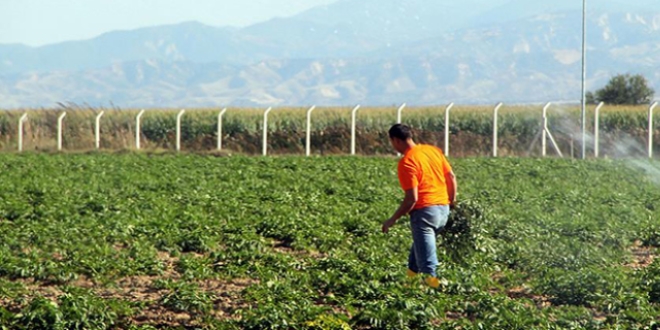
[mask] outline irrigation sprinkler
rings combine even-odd
[[[104,114],[104,111],[102,111],[96,116],[95,123],[95,146],[97,150],[100,149],[100,122],[101,118]]]
[[[310,156],[311,152],[311,116],[313,111],[314,111],[316,107],[315,105],[311,107],[310,107],[307,112],[306,131],[306,156]]]
[[[57,130],[57,150],[60,151],[62,150],[62,136],[63,120],[66,115],[66,112],[64,112],[58,117]]]
[[[353,109],[351,113],[351,155],[355,155],[356,145],[356,122],[357,112],[360,108],[360,105],[356,105]]]
[[[498,153],[498,114],[499,110],[503,105],[503,103],[499,102],[494,109],[493,114],[493,157],[497,157]]]
[[[182,117],[186,110],[182,109],[178,114],[176,118],[176,151],[179,152],[181,148],[181,121]]]
[[[451,103],[446,107],[445,112],[445,123],[444,128],[445,132],[444,151],[446,156],[449,156],[449,124],[450,120],[449,119],[450,111],[453,107],[455,103]]]
[[[222,150],[222,121],[223,117],[227,110],[227,108],[225,108],[220,111],[218,115],[217,130],[217,150]]]
[[[263,156],[267,156],[267,141],[268,121],[268,113],[272,111],[272,107],[270,107],[265,110],[264,114],[263,127],[263,135],[262,148],[262,152]]]

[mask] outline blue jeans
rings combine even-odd
[[[408,268],[414,272],[428,274],[436,278],[436,268],[438,264],[436,245],[436,237],[444,228],[449,217],[450,209],[447,204],[442,206],[432,206],[416,210],[410,213],[410,220],[413,239],[413,243],[410,251],[408,263]]]

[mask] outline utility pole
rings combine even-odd
[[[582,28],[582,84],[581,113],[582,135],[582,159],[586,159],[586,0],[583,0]]]

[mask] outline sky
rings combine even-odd
[[[213,26],[232,26],[239,27],[246,26],[273,18],[291,16],[313,7],[332,3],[338,0],[0,0],[0,44],[19,43],[31,46],[38,46],[65,41],[88,39],[113,30],[126,30],[149,26],[179,23],[192,20]]]

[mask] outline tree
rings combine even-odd
[[[600,103],[596,101],[596,98],[593,92],[590,91],[586,93],[586,103],[589,104],[595,104]]]
[[[650,103],[653,99],[655,91],[648,86],[648,82],[644,76],[640,75],[634,75],[626,74],[624,75],[617,75],[612,78],[604,88],[598,90],[594,93],[587,93],[586,98],[587,103],[593,103],[604,102],[608,104],[628,104],[633,105],[646,104]]]

